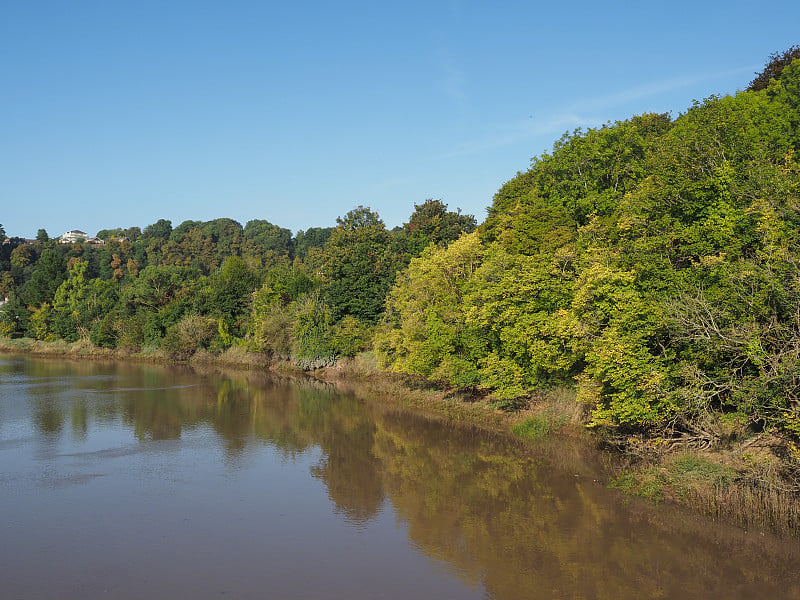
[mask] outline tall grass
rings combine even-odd
[[[702,455],[692,450],[663,457],[658,463],[625,468],[611,483],[611,487],[655,501],[671,501],[691,508],[712,518],[746,527],[757,527],[771,530],[782,535],[800,536],[800,497],[795,491],[784,488],[775,476],[767,477],[743,470],[725,462],[725,458],[720,455]]]

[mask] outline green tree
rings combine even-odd
[[[473,233],[463,236],[445,248],[430,246],[424,250],[421,256],[412,260],[407,270],[400,275],[387,300],[387,310],[382,324],[376,333],[375,346],[382,364],[389,369],[449,381],[462,386],[476,386],[481,382],[476,360],[485,355],[485,342],[481,332],[468,328],[463,298],[465,287],[481,263],[485,251],[477,234]]]
[[[262,253],[291,254],[292,246],[292,238],[291,231],[287,229],[279,227],[265,220],[252,220],[247,222],[244,228],[243,233],[246,240],[250,241],[260,249]]]
[[[149,310],[157,310],[173,302],[187,299],[190,294],[189,289],[193,281],[197,280],[199,274],[196,269],[172,266],[148,266],[139,273],[139,277],[124,289],[122,301],[133,309],[143,308]]]
[[[251,350],[269,355],[274,357],[288,360],[292,357],[294,340],[294,307],[285,305],[281,302],[280,295],[275,293],[266,283],[262,288],[253,293],[248,333],[248,346]]]
[[[324,300],[331,309],[336,321],[348,314],[368,323],[376,323],[382,313],[384,300],[392,284],[398,267],[399,259],[389,248],[390,236],[378,214],[367,207],[360,206],[337,219],[338,224],[325,246],[323,257],[324,289]]]
[[[313,248],[322,249],[333,232],[334,228],[330,227],[324,228],[314,227],[304,231],[302,230],[298,231],[293,241],[294,255],[304,260],[309,251]]]
[[[52,314],[52,330],[61,338],[70,342],[75,341],[80,337],[88,338],[93,325],[104,317],[116,304],[118,297],[117,287],[113,282],[86,278],[87,263],[76,259],[69,268],[69,278],[59,286],[54,295]]]
[[[21,276],[27,271],[33,268],[36,258],[36,252],[32,245],[28,244],[19,244],[11,251],[10,262],[12,269]]]
[[[460,208],[457,212],[447,211],[447,205],[440,200],[427,199],[423,204],[414,204],[414,211],[407,222],[403,227],[402,231],[406,239],[406,251],[412,256],[418,256],[427,245],[433,243],[438,245],[455,241],[462,233],[469,233],[475,230],[477,224],[474,216],[461,214]]]
[[[31,313],[17,295],[12,292],[8,297],[7,301],[0,308],[0,335],[8,337],[21,337],[25,332],[29,331]]]
[[[190,314],[183,316],[178,322],[168,328],[161,346],[176,359],[185,360],[189,358],[199,349],[208,349],[217,337],[218,331],[218,324],[215,319],[205,316]]]
[[[295,310],[293,332],[295,352],[294,350],[294,359],[299,366],[307,370],[328,366],[335,362],[336,354],[333,342],[333,333],[332,329],[333,321],[331,312],[318,293],[310,293],[299,301]]]
[[[751,81],[747,89],[750,91],[759,91],[767,88],[771,81],[780,79],[785,68],[789,65],[796,59],[800,58],[800,46],[795,45],[782,52],[776,52],[771,55],[763,70]]]
[[[171,221],[163,219],[159,219],[156,223],[146,226],[142,234],[143,240],[158,239],[165,241],[169,240],[173,229]]]
[[[20,294],[27,305],[36,307],[45,303],[51,303],[57,289],[67,277],[67,271],[66,262],[60,252],[55,249],[45,249],[36,263],[29,279],[20,289]]]
[[[226,259],[220,268],[209,279],[209,292],[210,312],[221,319],[231,328],[234,335],[239,336],[243,335],[243,324],[239,322],[249,310],[252,294],[259,284],[259,278],[240,257],[233,256]]]

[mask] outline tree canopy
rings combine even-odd
[[[429,247],[396,282],[375,345],[386,368],[487,390],[508,407],[541,388],[576,382],[579,400],[591,408],[594,424],[639,431],[670,431],[672,435],[714,437],[712,413],[736,413],[753,423],[800,436],[800,387],[796,385],[800,343],[797,282],[800,278],[800,167],[797,162],[800,60],[794,59],[767,88],[696,102],[674,121],[667,115],[650,114],[564,135],[548,153],[533,159],[531,167],[501,187],[478,234],[443,248]],[[463,264],[468,239],[471,259]]]
[[[773,53],[770,57],[764,68],[749,85],[748,90],[753,91],[759,91],[767,88],[771,81],[776,79],[780,79],[783,71],[787,67],[796,59],[800,58],[800,46],[794,45],[784,51]]]

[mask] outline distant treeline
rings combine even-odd
[[[398,273],[428,245],[443,245],[476,228],[475,216],[450,211],[440,200],[428,200],[416,206],[406,225],[388,231],[377,213],[362,205],[338,219],[335,227],[309,229],[292,236],[291,231],[262,220],[251,220],[243,227],[235,220],[186,221],[173,228],[171,222],[163,219],[144,228],[101,230],[96,236],[105,243],[81,241],[64,244],[40,230],[35,241],[7,237],[0,227],[0,298],[7,299],[0,309],[0,335],[72,342],[85,337],[98,346],[135,350],[158,348],[181,360],[201,349],[216,353],[237,344],[251,351],[292,360],[307,368],[333,363],[338,356],[351,356],[369,346],[372,328],[382,315],[384,300]]]

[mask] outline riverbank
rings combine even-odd
[[[662,439],[620,435],[615,431],[585,428],[589,412],[576,401],[572,390],[558,389],[539,394],[524,406],[512,412],[495,409],[489,397],[467,394],[420,379],[383,372],[370,354],[364,354],[354,359],[339,360],[336,365],[306,372],[285,361],[274,361],[265,355],[250,353],[241,348],[232,348],[221,354],[200,351],[187,361],[176,361],[165,351],[129,351],[100,348],[85,340],[70,344],[62,341],[49,342],[27,339],[0,339],[0,352],[85,360],[129,361],[155,364],[185,363],[201,371],[216,370],[267,371],[283,377],[319,380],[345,391],[380,399],[384,403],[421,412],[446,424],[469,425],[514,436],[525,444],[539,444],[542,439],[569,440],[582,449],[569,460],[579,460],[590,451],[602,450],[606,484],[630,496],[638,496],[657,503],[672,503],[685,506],[716,519],[748,528],[764,528],[789,537],[800,535],[800,451],[792,442],[766,432],[748,435],[740,423],[717,424],[726,428],[720,442],[701,448],[688,444],[676,444]]]

